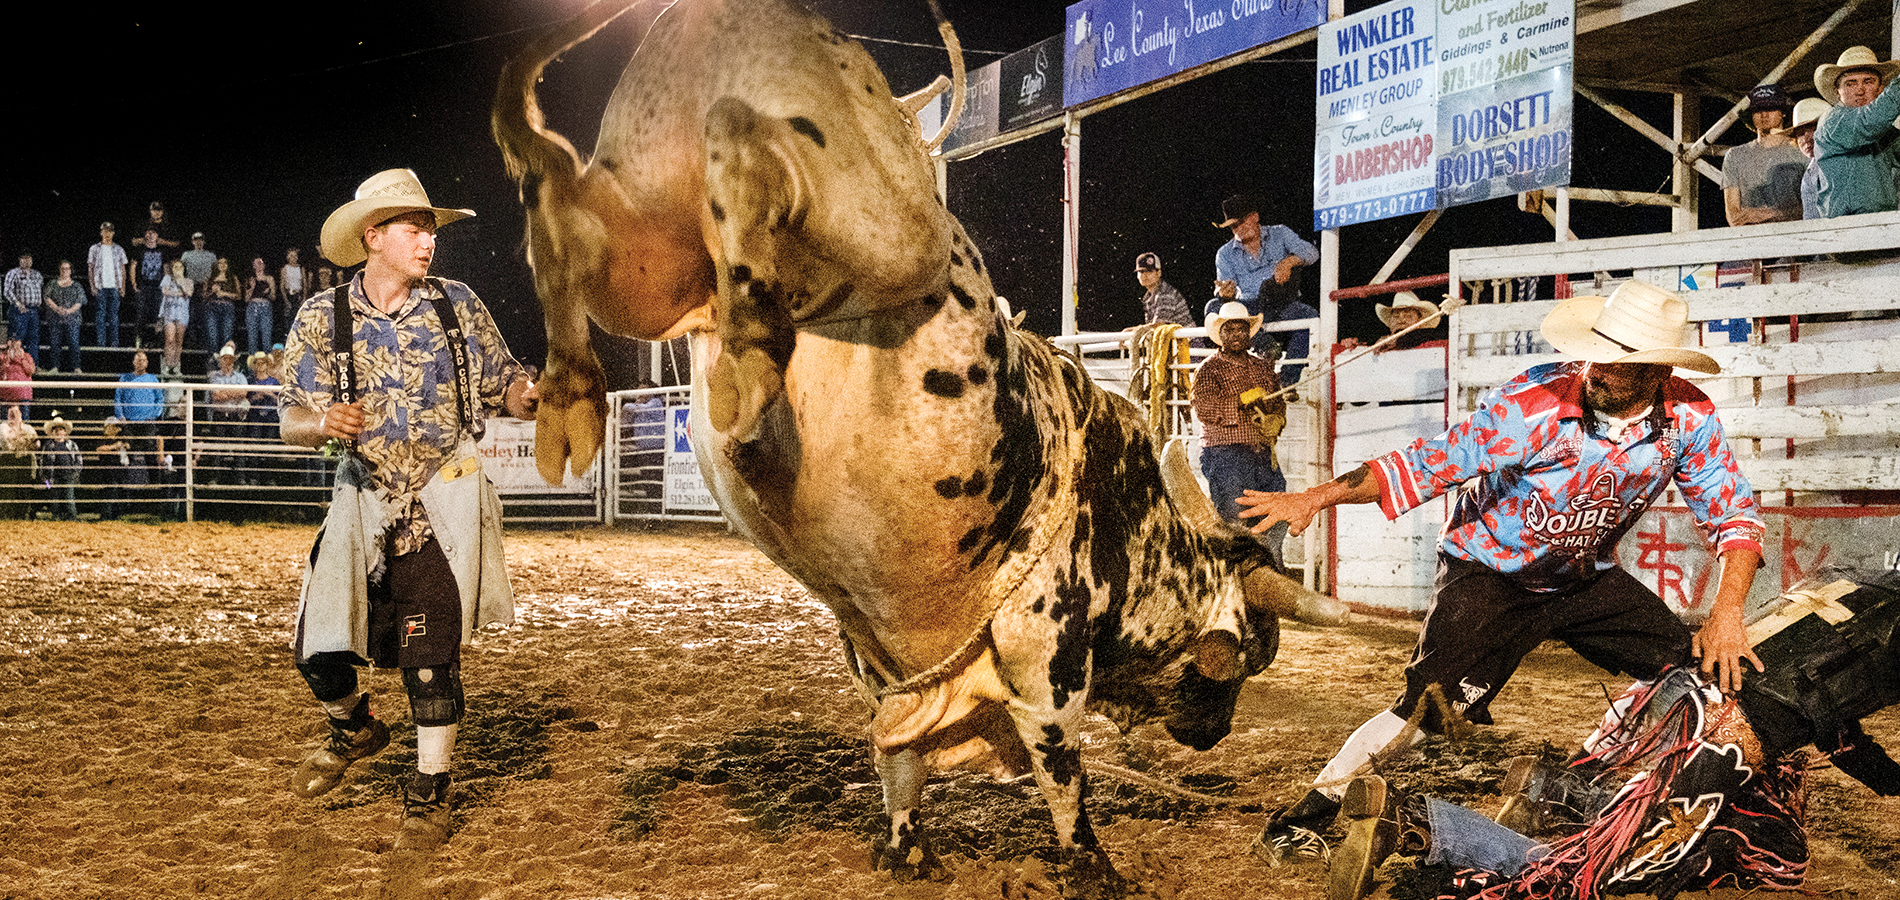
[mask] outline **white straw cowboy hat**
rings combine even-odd
[[[1609,297],[1583,296],[1564,301],[1548,314],[1540,327],[1544,337],[1556,350],[1595,363],[1656,363],[1713,375],[1720,373],[1720,365],[1710,356],[1684,346],[1690,334],[1687,303],[1680,296],[1633,279],[1618,286]]]
[[[353,200],[338,208],[326,220],[321,229],[320,248],[324,256],[341,268],[366,260],[366,252],[361,241],[364,229],[405,213],[426,210],[435,214],[437,227],[476,215],[472,210],[439,208],[432,205],[414,172],[408,169],[389,169],[371,176],[360,185]]]
[[[1249,337],[1256,335],[1262,326],[1263,318],[1262,314],[1250,314],[1245,304],[1236,300],[1230,300],[1223,304],[1214,315],[1209,316],[1206,323],[1206,329],[1211,337],[1218,339],[1220,330],[1226,320],[1243,320],[1249,322]]]
[[[1796,131],[1804,127],[1817,124],[1820,118],[1832,107],[1828,102],[1819,98],[1804,98],[1795,105],[1791,122],[1787,129],[1788,132]]]
[[[1900,62],[1889,60],[1882,63],[1871,49],[1865,46],[1852,46],[1840,55],[1836,64],[1823,64],[1815,70],[1814,83],[1817,90],[1826,101],[1833,105],[1839,105],[1840,99],[1836,83],[1843,72],[1854,69],[1870,69],[1876,71],[1883,84],[1900,71]]]
[[[1375,306],[1375,311],[1380,321],[1389,328],[1391,327],[1391,315],[1396,309],[1409,308],[1418,310],[1422,316],[1421,321],[1428,321],[1440,313],[1439,307],[1430,301],[1426,301],[1409,291],[1396,292],[1391,305],[1381,304]]]

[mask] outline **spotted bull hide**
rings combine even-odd
[[[1206,750],[1226,735],[1240,686],[1274,658],[1278,612],[1337,615],[1325,598],[1300,593],[1249,534],[1221,524],[1177,464],[1169,480],[1133,405],[1093,384],[1074,359],[1011,325],[975,247],[941,203],[911,100],[896,99],[863,48],[787,0],[681,0],[651,22],[615,93],[591,162],[541,126],[532,87],[544,63],[621,12],[597,6],[542,40],[503,74],[494,129],[528,206],[528,242],[551,338],[537,453],[556,478],[567,454],[584,467],[600,437],[601,375],[585,337],[588,317],[611,331],[649,338],[693,334],[693,439],[704,476],[730,522],[837,614],[855,682],[876,711],[870,732],[892,825],[877,849],[877,864],[907,877],[934,865],[920,831],[919,802],[928,772],[953,767],[1036,777],[1078,893],[1114,893],[1122,883],[1093,836],[1085,810],[1080,731],[1087,710],[1101,712],[1123,729],[1158,721],[1183,744]]]

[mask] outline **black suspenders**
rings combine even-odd
[[[432,278],[426,281],[433,295],[430,300],[445,331],[454,369],[458,424],[478,440],[485,429],[480,417],[470,418],[469,406],[475,394],[475,384],[469,359],[466,338],[449,298],[439,282]],[[337,287],[334,293],[334,310],[332,359],[336,374],[337,388],[336,393],[341,403],[352,403],[361,397],[353,357],[354,321],[349,299],[353,279]]]

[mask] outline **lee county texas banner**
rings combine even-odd
[[[1322,0],[1085,0],[1067,7],[1064,94],[1064,106],[1072,106],[1129,89],[1319,26],[1325,15]]]
[[[1321,229],[1474,202],[1569,183],[1575,0],[1397,0],[1321,26],[1316,84],[1315,229]]]

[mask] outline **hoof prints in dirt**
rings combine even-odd
[[[451,772],[456,820],[466,809],[486,805],[504,786],[505,779],[543,779],[549,776],[547,731],[553,723],[574,717],[572,711],[548,695],[532,696],[504,689],[473,693],[467,698],[465,714],[457,729],[455,759]],[[363,770],[340,788],[324,806],[334,810],[361,806],[401,794],[401,785],[416,765],[416,729],[411,721],[391,722],[391,744],[384,752],[359,765]],[[587,730],[586,723],[575,723],[576,730]]]
[[[867,841],[880,838],[884,829],[881,788],[865,741],[794,723],[780,723],[744,729],[717,743],[691,745],[679,751],[674,762],[627,773],[622,780],[622,808],[612,829],[621,837],[638,841],[657,827],[661,796],[682,783],[724,786],[733,805],[748,815],[767,838],[780,841],[798,828],[849,831]],[[1014,858],[1033,855],[1054,857],[1053,828],[1041,795],[1027,778],[1002,784],[984,776],[968,775],[930,783],[924,795],[925,824],[936,852],[979,857]],[[1091,778],[1090,812],[1097,825],[1123,818],[1184,821],[1209,811],[1207,804],[1106,778]],[[1215,794],[1232,792],[1233,779],[1202,775],[1185,779],[1193,791]]]

